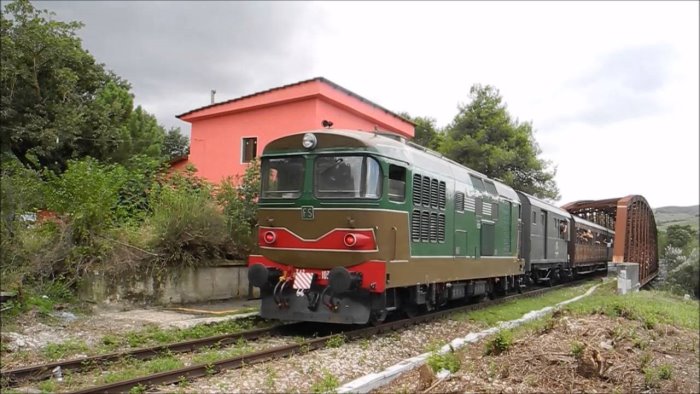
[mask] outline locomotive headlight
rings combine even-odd
[[[317,140],[316,136],[312,133],[307,133],[303,136],[302,143],[303,147],[310,150],[315,148],[317,144]]]
[[[344,238],[344,243],[347,247],[351,247],[356,245],[357,241],[357,237],[354,234],[350,233],[348,234],[346,234]]]
[[[267,231],[263,236],[264,240],[267,244],[271,244],[275,242],[276,240],[276,235],[275,233],[271,231]]]

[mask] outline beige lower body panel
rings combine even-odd
[[[440,282],[476,279],[523,274],[523,263],[511,257],[482,259],[464,258],[451,258],[413,258],[408,261],[396,262],[389,262],[386,266],[386,272],[391,276],[387,287],[399,287]]]

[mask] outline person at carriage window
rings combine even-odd
[[[561,238],[565,238],[568,232],[568,226],[566,222],[564,221],[560,221],[559,229],[560,235],[563,237]]]

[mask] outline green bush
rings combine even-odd
[[[260,168],[257,161],[253,160],[247,168],[243,176],[237,179],[227,178],[220,184],[216,194],[217,200],[222,207],[224,212],[229,237],[235,249],[234,253],[236,258],[243,258],[254,250],[257,243],[257,235],[254,230],[257,222],[257,202],[260,185],[259,172]]]
[[[442,370],[447,370],[452,373],[458,371],[461,366],[460,360],[455,352],[451,350],[451,351],[442,354],[435,351],[431,353],[427,361],[428,366],[436,373]]]
[[[192,265],[202,260],[222,257],[226,247],[227,235],[225,218],[219,210],[212,196],[209,188],[204,185],[198,188],[196,184],[190,183],[182,175],[176,174],[170,182],[160,186],[151,194],[150,205],[153,212],[148,221],[153,227],[156,242],[155,249],[161,255],[160,260],[169,265]]]
[[[508,330],[501,330],[490,340],[486,342],[486,347],[485,351],[486,355],[496,355],[506,351],[512,346],[513,337],[512,336],[512,332]]]
[[[338,378],[326,371],[324,371],[322,379],[313,384],[311,388],[311,393],[332,393],[336,391],[340,383]]]
[[[89,245],[94,241],[95,237],[101,234],[114,223],[119,202],[119,192],[128,179],[128,172],[121,166],[103,164],[94,159],[88,157],[78,161],[69,161],[67,170],[59,176],[47,172],[48,181],[45,188],[47,207],[51,210],[66,215],[72,227],[73,238],[77,243]]]
[[[571,344],[571,353],[575,358],[579,359],[582,357],[586,346],[582,343],[578,341],[573,341]]]

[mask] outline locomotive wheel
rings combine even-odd
[[[421,306],[413,304],[409,304],[404,307],[403,310],[405,314],[408,318],[412,318],[417,316],[422,313],[422,309]]]
[[[385,320],[387,316],[387,312],[384,308],[380,311],[373,311],[370,317],[370,324],[373,326],[377,326],[383,323]]]

